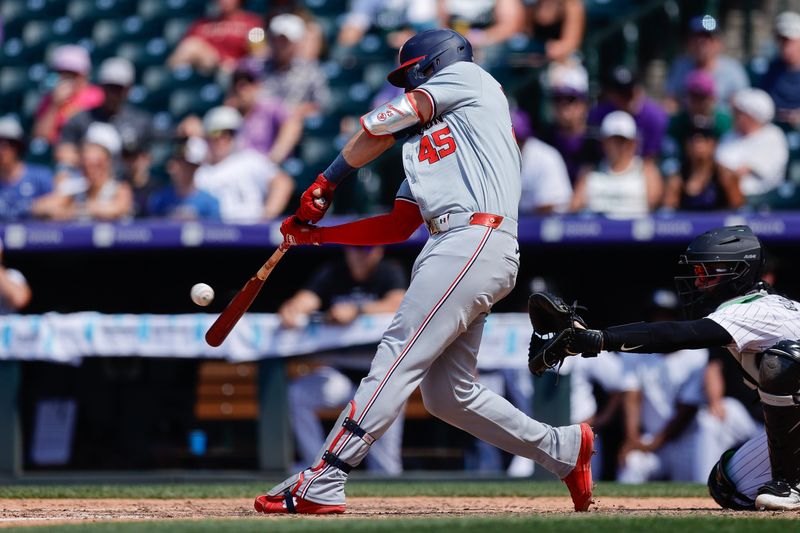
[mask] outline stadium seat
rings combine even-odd
[[[191,114],[196,114],[201,116],[212,107],[222,104],[223,95],[221,89],[215,84],[209,83],[198,90],[195,88],[180,88],[175,90],[170,94],[168,104],[168,110],[175,119],[179,120]]]
[[[160,19],[164,20],[175,17],[190,18],[197,18],[204,15],[206,7],[206,2],[195,0],[139,0],[137,9],[137,13],[145,19],[150,20]]]
[[[125,42],[119,45],[116,50],[116,55],[127,59],[134,63],[139,71],[151,65],[161,65],[165,63],[168,51],[166,44],[162,38],[153,38],[146,42],[132,41]]]
[[[27,73],[27,68],[23,66],[17,67],[3,67],[0,71],[0,94],[2,94],[2,98],[0,98],[0,115],[17,111],[20,109],[29,81]]]
[[[54,21],[42,20],[33,20],[26,23],[22,33],[22,41],[24,48],[24,56],[28,58],[41,58],[47,48],[55,41],[72,42],[77,40],[80,36],[73,22],[68,17],[60,17]]]
[[[168,46],[175,47],[177,44],[183,37],[186,33],[188,29],[194,21],[194,19],[182,18],[171,18],[164,24],[163,36]]]
[[[306,0],[305,4],[308,9],[318,16],[325,16],[340,15],[346,13],[348,10],[348,0]]]

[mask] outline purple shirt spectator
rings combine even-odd
[[[237,137],[237,142],[241,148],[251,148],[265,155],[269,153],[275,141],[281,126],[290,116],[290,110],[278,100],[274,98],[263,98],[257,101],[244,117],[244,121]]]

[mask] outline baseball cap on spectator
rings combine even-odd
[[[603,138],[616,137],[622,137],[626,139],[633,140],[637,139],[637,126],[632,116],[626,112],[622,111],[615,111],[608,114],[602,121],[600,130]]]
[[[711,96],[715,94],[715,83],[712,75],[704,70],[698,69],[689,73],[686,79],[686,91],[690,94],[702,96]]]
[[[565,96],[584,97],[588,94],[589,84],[588,73],[584,67],[578,64],[568,64],[552,63],[548,70],[548,83],[551,93],[555,96]]]
[[[621,65],[612,69],[606,81],[606,88],[627,98],[633,97],[634,88],[638,83],[638,75],[632,70],[625,66]]]
[[[76,73],[83,76],[87,76],[91,68],[91,61],[87,50],[81,46],[75,45],[63,45],[58,47],[53,51],[50,62],[50,66],[54,71],[61,72],[69,72]]]
[[[689,31],[693,34],[708,34],[713,35],[718,33],[720,29],[717,19],[711,15],[707,14],[696,16],[690,19],[689,24]]]
[[[270,21],[269,30],[273,35],[280,35],[284,36],[290,41],[294,43],[301,41],[304,37],[306,32],[305,23],[299,16],[289,13],[285,13],[275,17]]]
[[[120,151],[122,147],[122,141],[115,127],[110,124],[102,122],[93,122],[88,127],[83,140],[84,144],[94,144],[102,147],[112,156],[116,156]]]
[[[207,135],[222,131],[237,130],[241,127],[243,120],[242,115],[234,108],[230,106],[217,106],[208,111],[203,118],[203,126]]]
[[[19,122],[14,118],[10,116],[6,116],[4,117],[0,117],[0,139],[10,140],[20,142],[23,140],[24,134],[23,130]]]
[[[133,84],[135,76],[134,68],[131,62],[124,58],[118,57],[112,57],[102,62],[99,68],[98,78],[98,82],[103,85],[113,85],[127,87]]]
[[[780,37],[791,40],[800,39],[800,14],[786,10],[778,15],[775,20],[775,32]]]
[[[173,158],[198,166],[199,166],[205,161],[209,147],[203,138],[193,136],[188,138],[180,139],[176,144]]]
[[[752,88],[740,89],[735,93],[732,99],[732,105],[734,109],[746,114],[761,124],[767,124],[774,118],[775,110],[774,102],[768,93],[760,89]]]

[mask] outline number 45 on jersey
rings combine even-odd
[[[418,158],[419,162],[427,161],[430,165],[455,152],[456,148],[456,144],[448,125],[428,135],[425,135],[420,141]]]

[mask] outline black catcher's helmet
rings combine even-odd
[[[718,228],[704,233],[694,239],[679,260],[679,273],[675,278],[676,287],[687,318],[699,318],[712,311],[724,301],[748,292],[761,280],[765,259],[761,243],[748,226],[741,225]]]
[[[398,87],[404,88],[408,91],[418,87],[437,72],[450,65],[459,61],[473,62],[473,53],[471,43],[460,34],[450,29],[434,29],[421,32],[414,36],[404,43],[399,52],[399,66],[389,74],[387,78],[390,83]]]

